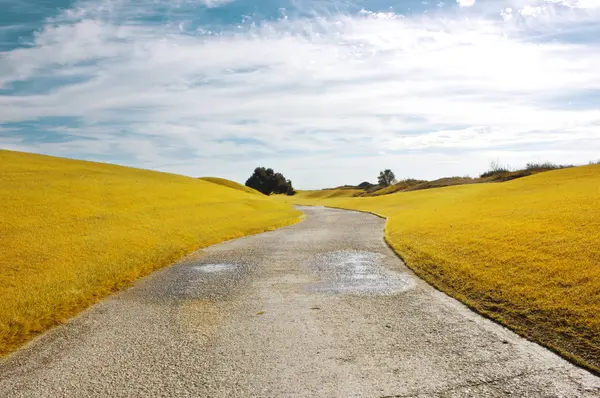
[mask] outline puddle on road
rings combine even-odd
[[[319,292],[335,294],[388,295],[405,291],[412,287],[413,283],[409,276],[388,269],[381,264],[385,256],[374,252],[358,251],[336,251],[316,256],[311,264],[316,273],[322,278],[322,282],[311,286],[310,290]]]
[[[235,270],[238,266],[236,264],[222,263],[218,263],[216,264],[212,264],[198,265],[193,267],[195,270],[207,273],[211,273],[229,271]]]
[[[223,297],[228,296],[238,283],[245,275],[245,269],[243,264],[229,263],[208,263],[200,264],[196,263],[180,268],[175,268],[177,279],[173,285],[169,295],[182,299],[200,299],[215,300],[219,297]]]

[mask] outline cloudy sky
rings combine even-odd
[[[297,188],[318,188],[375,179],[379,170],[390,167],[399,177],[432,178],[453,175],[478,175],[493,160],[516,167],[533,160],[581,164],[600,159],[600,0],[411,0],[327,1],[305,0],[0,0],[0,148],[115,163],[197,176],[220,176],[243,182],[257,165],[272,167],[290,177]]]

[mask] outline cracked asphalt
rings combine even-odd
[[[308,219],[294,226],[212,246],[140,281],[133,287],[100,303],[61,327],[52,330],[0,363],[0,397],[133,397],[138,396],[219,397],[231,396],[278,397],[595,397],[600,396],[600,378],[574,366],[549,351],[476,314],[418,279],[383,242],[384,220],[368,214],[323,208],[302,208]]]

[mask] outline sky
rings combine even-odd
[[[219,176],[244,183],[256,166],[272,167],[292,180],[297,189],[314,189],[376,180],[379,170],[391,168],[398,178],[432,179],[444,176],[476,176],[487,169],[492,160],[516,168],[532,161],[581,164],[600,159],[600,0],[411,0],[407,1],[225,0],[0,0],[0,148],[112,163],[195,176]]]

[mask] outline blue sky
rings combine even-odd
[[[318,188],[375,179],[379,170],[390,167],[399,177],[432,178],[453,175],[478,175],[493,159],[517,168],[532,160],[582,164],[600,158],[600,0],[321,1],[163,0],[0,0],[0,148],[116,163],[195,176],[215,175],[243,182],[256,166],[269,166],[283,172],[299,188]]]

